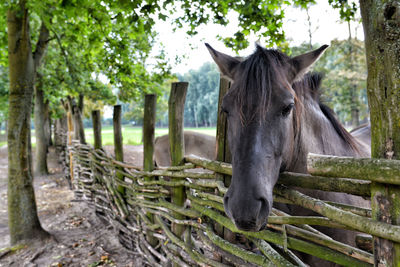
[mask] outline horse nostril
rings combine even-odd
[[[229,197],[225,196],[223,200],[225,208],[229,207],[228,206],[228,201]]]
[[[224,199],[223,200],[224,204],[224,208],[225,212],[228,217],[231,217],[230,213],[231,214],[228,204],[229,197],[225,195]]]
[[[259,212],[258,217],[265,220],[265,224],[266,223],[269,215],[269,206],[267,198],[261,197],[258,199],[261,203]]]

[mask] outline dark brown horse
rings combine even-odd
[[[233,173],[230,187],[224,198],[225,211],[239,229],[249,231],[258,231],[265,226],[273,203],[273,188],[277,181],[281,171],[306,173],[306,157],[309,152],[341,156],[368,157],[370,152],[368,146],[358,141],[348,133],[336,118],[333,111],[319,101],[318,89],[322,77],[317,74],[306,74],[309,68],[322,54],[328,46],[325,45],[314,51],[292,58],[277,50],[265,49],[257,45],[256,52],[242,60],[221,53],[206,44],[214,60],[219,67],[222,74],[232,81],[231,89],[223,99],[222,109],[228,116],[228,139],[231,152]],[[365,205],[365,201],[360,198],[344,194],[317,191],[312,193],[314,197],[356,205]],[[354,243],[354,237],[334,232],[335,239],[348,243]],[[304,215],[305,211],[291,207],[279,207],[287,210],[293,214]]]

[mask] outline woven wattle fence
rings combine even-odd
[[[367,195],[369,182],[361,180],[338,178],[289,173],[283,173],[275,190],[275,202],[296,204],[315,211],[327,217],[307,217],[291,216],[275,209],[269,219],[268,229],[258,232],[240,232],[225,215],[222,203],[222,196],[227,190],[222,181],[216,178],[217,174],[231,174],[231,168],[229,164],[198,158],[193,156],[187,157],[184,166],[156,169],[151,172],[143,171],[136,167],[115,160],[101,150],[95,150],[88,145],[76,144],[70,148],[73,153],[74,181],[76,197],[92,204],[97,214],[113,225],[123,245],[142,253],[150,265],[155,266],[159,265],[164,266],[170,260],[183,266],[204,265],[216,266],[252,264],[262,266],[282,266],[303,265],[291,250],[301,251],[346,266],[365,266],[373,263],[373,255],[363,250],[335,241],[314,229],[311,225],[319,225],[337,228],[350,229],[372,234],[395,241],[400,242],[400,227],[377,222],[370,219],[371,211],[367,209],[313,199],[291,188],[291,186],[308,185],[315,189],[350,192],[355,193],[357,187],[361,188],[359,195]],[[216,224],[248,238],[247,242],[234,244],[223,239],[216,233]],[[361,160],[341,158],[333,159],[329,157],[312,155],[309,159],[312,163],[329,160],[335,162],[346,161],[366,164],[362,170],[374,163],[382,166],[382,161],[378,162],[368,159]],[[184,208],[170,203],[171,188],[184,186],[187,199]],[[171,232],[172,223],[185,226],[185,230],[181,238]],[[159,241],[153,248],[147,241],[149,233]],[[390,168],[399,171],[400,163],[389,161]],[[178,213],[186,218],[182,219],[173,218],[172,213]],[[120,185],[125,188],[125,194],[121,195],[117,189]],[[124,175],[124,182],[116,178],[118,174]],[[153,214],[154,222],[149,221],[149,214]],[[200,166],[209,171],[201,171],[195,166]],[[360,170],[355,168],[353,175]],[[226,260],[222,264],[220,258]]]
[[[174,166],[167,168],[150,168],[144,164],[144,169],[116,160],[101,149],[95,149],[88,145],[83,145],[75,142],[68,148],[72,154],[73,178],[74,189],[77,199],[87,201],[95,210],[96,214],[112,225],[121,242],[125,247],[140,252],[149,266],[167,266],[171,264],[178,266],[306,266],[294,252],[306,253],[345,266],[371,266],[374,262],[374,257],[371,253],[371,235],[394,241],[400,243],[400,227],[372,220],[370,209],[352,206],[339,203],[322,201],[303,194],[295,189],[299,187],[326,191],[341,192],[370,198],[370,187],[371,181],[390,184],[400,184],[400,161],[388,160],[343,158],[314,155],[309,155],[308,162],[309,174],[283,173],[274,189],[274,202],[292,204],[312,210],[322,216],[292,216],[276,209],[272,210],[266,229],[259,232],[246,232],[238,230],[224,212],[223,197],[227,190],[225,184],[226,178],[232,174],[231,164],[190,156],[186,157]],[[348,229],[369,234],[360,237],[359,243],[364,245],[365,250],[336,241],[315,229],[315,225],[343,229]],[[145,159],[152,160],[153,150],[145,147]],[[179,146],[179,141],[171,140],[171,149],[175,145]],[[151,159],[147,150],[151,151]]]

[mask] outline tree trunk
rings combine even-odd
[[[353,107],[355,108],[352,108],[351,113],[352,127],[353,129],[359,126],[360,124],[359,115],[359,111],[357,107]]]
[[[9,9],[7,13],[9,66],[10,89],[9,94],[8,145],[8,203],[9,225],[10,236],[12,245],[20,242],[26,240],[48,236],[48,233],[43,230],[38,219],[34,192],[30,151],[30,119],[32,104],[32,97],[34,89],[35,71],[35,66],[38,66],[47,46],[48,32],[46,28],[42,25],[38,43],[34,55],[32,55],[29,28],[29,23],[28,12],[25,6],[25,1],[20,1],[20,10],[13,9]]]
[[[44,127],[46,138],[47,144],[47,148],[48,147],[52,146],[51,127],[51,119],[49,106],[49,102],[47,101],[45,101],[45,121],[44,126],[45,124],[45,129]]]
[[[47,175],[48,173],[47,159],[48,141],[48,137],[45,130],[49,128],[46,124],[46,109],[44,101],[44,93],[41,87],[42,87],[40,81],[35,88],[35,98],[34,115],[34,119],[36,142],[36,151],[35,155],[36,159],[35,164],[35,175]]]
[[[56,119],[55,123],[54,132],[54,144],[56,148],[59,147],[63,147],[67,146],[67,139],[68,132],[67,121],[67,117],[65,114],[60,118]]]
[[[351,78],[350,79],[350,85],[349,89],[350,93],[350,97],[351,119],[351,123],[353,128],[355,128],[359,126],[359,106],[360,104],[358,100],[357,87],[356,82],[353,77]],[[349,20],[348,23],[348,31],[349,35],[348,40],[348,56],[349,58],[348,63],[349,71],[352,72],[354,71],[354,52],[353,48],[351,30],[351,25]]]
[[[370,110],[372,139],[371,146],[372,158],[400,159],[400,107],[399,103],[400,95],[400,7],[399,1],[392,1],[360,0],[360,5],[364,31],[368,71],[367,90]],[[372,192],[372,205],[373,219],[397,225],[400,225],[400,186],[387,185],[374,182],[371,186]],[[374,242],[375,266],[400,266],[400,244],[375,237]]]

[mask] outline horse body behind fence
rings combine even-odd
[[[191,131],[185,131],[184,134],[185,156],[191,154],[201,157],[209,159],[214,159],[216,152],[216,141],[214,136],[212,136]],[[155,139],[155,144],[154,159],[156,166],[171,166],[171,159],[170,150],[169,135],[163,135]]]
[[[321,76],[317,74],[304,75],[308,69],[321,55],[328,46],[323,46],[317,50],[292,58],[276,50],[264,49],[257,45],[256,51],[246,59],[242,60],[221,53],[206,45],[223,74],[233,82],[231,88],[223,100],[222,109],[228,116],[228,139],[231,152],[233,173],[230,187],[224,199],[225,211],[240,230],[257,231],[265,227],[273,202],[273,188],[281,171],[306,172],[306,160],[308,152],[341,156],[368,157],[370,152],[368,146],[352,137],[339,122],[332,111],[319,101],[318,87],[320,86]],[[315,191],[307,193],[317,198],[361,206],[369,205],[359,197],[338,193]],[[354,236],[339,230],[328,230],[339,242],[354,243]],[[307,215],[307,211],[296,207],[279,206],[294,215]]]

